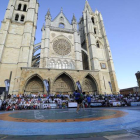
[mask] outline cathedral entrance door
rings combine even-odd
[[[72,79],[67,75],[65,74],[60,75],[57,79],[56,79],[54,83],[53,87],[52,91],[53,89],[53,92],[57,93],[61,94],[59,93],[66,95],[73,93],[75,88],[74,89],[74,84]]]
[[[44,93],[44,88],[43,81],[37,76],[35,76],[30,79],[28,81],[25,87],[25,91],[27,94],[31,93],[32,94],[36,94],[41,93],[39,94]]]
[[[97,86],[95,80],[91,77],[93,76],[87,75],[84,79],[82,84],[83,92],[87,93],[87,94],[91,93],[90,94],[92,93],[93,94],[97,93]]]

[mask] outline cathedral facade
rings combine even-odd
[[[4,19],[2,22],[2,26],[0,30],[0,87],[5,87],[4,81],[9,78],[10,73],[12,73],[10,83],[10,87],[9,94],[22,94],[25,92],[29,94],[47,93],[43,82],[44,78],[48,80],[50,85],[50,93],[55,94],[72,94],[77,88],[76,83],[78,80],[81,84],[83,92],[89,93],[104,94],[117,94],[119,91],[115,71],[112,57],[110,48],[104,26],[103,19],[101,13],[97,11],[93,12],[88,2],[86,1],[82,16],[78,22],[73,14],[71,24],[64,14],[62,9],[55,19],[52,19],[49,9],[45,17],[45,23],[42,28],[42,38],[40,43],[34,45],[35,38],[35,34],[37,26],[38,12],[39,3],[35,0],[9,0],[9,2]]]

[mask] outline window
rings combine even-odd
[[[62,62],[58,61],[58,69],[61,69],[61,63]]]
[[[68,63],[65,61],[63,64],[63,69],[68,69]]]
[[[60,23],[59,26],[59,28],[64,28],[64,24],[62,23]]]
[[[22,5],[20,3],[18,6],[18,10],[21,10]]]
[[[19,15],[17,13],[15,16],[15,21],[18,21],[19,17]]]
[[[63,68],[62,67],[61,62],[59,60],[56,64],[56,68],[59,69]]]
[[[96,45],[99,49],[100,47],[99,40],[98,42],[97,40]]]
[[[55,68],[55,64],[54,60],[51,60],[50,64],[50,68]]]
[[[19,21],[23,22],[25,17],[23,14],[21,17],[21,20]]]
[[[91,18],[93,24],[95,24],[94,17]]]
[[[106,64],[105,63],[101,63],[101,67],[102,69],[106,69]]]
[[[24,11],[28,10],[27,9],[27,5],[24,5],[23,10]]]
[[[69,65],[69,69],[75,69],[73,62],[70,62]]]
[[[60,17],[60,21],[63,22],[64,20],[64,18],[62,17]]]
[[[98,33],[96,32],[96,28],[94,28],[94,34]]]

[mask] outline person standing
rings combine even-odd
[[[82,102],[82,100],[80,98],[80,93],[77,92],[77,89],[74,93],[74,96],[77,103],[77,111],[76,111],[78,114],[80,106]]]
[[[91,99],[91,98],[88,94],[87,98],[88,106],[90,109]]]

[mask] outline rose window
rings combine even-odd
[[[54,51],[58,54],[60,55],[64,55],[62,56],[69,54],[71,51],[71,45],[67,40],[63,39],[59,39],[55,41],[54,40],[53,47]]]

